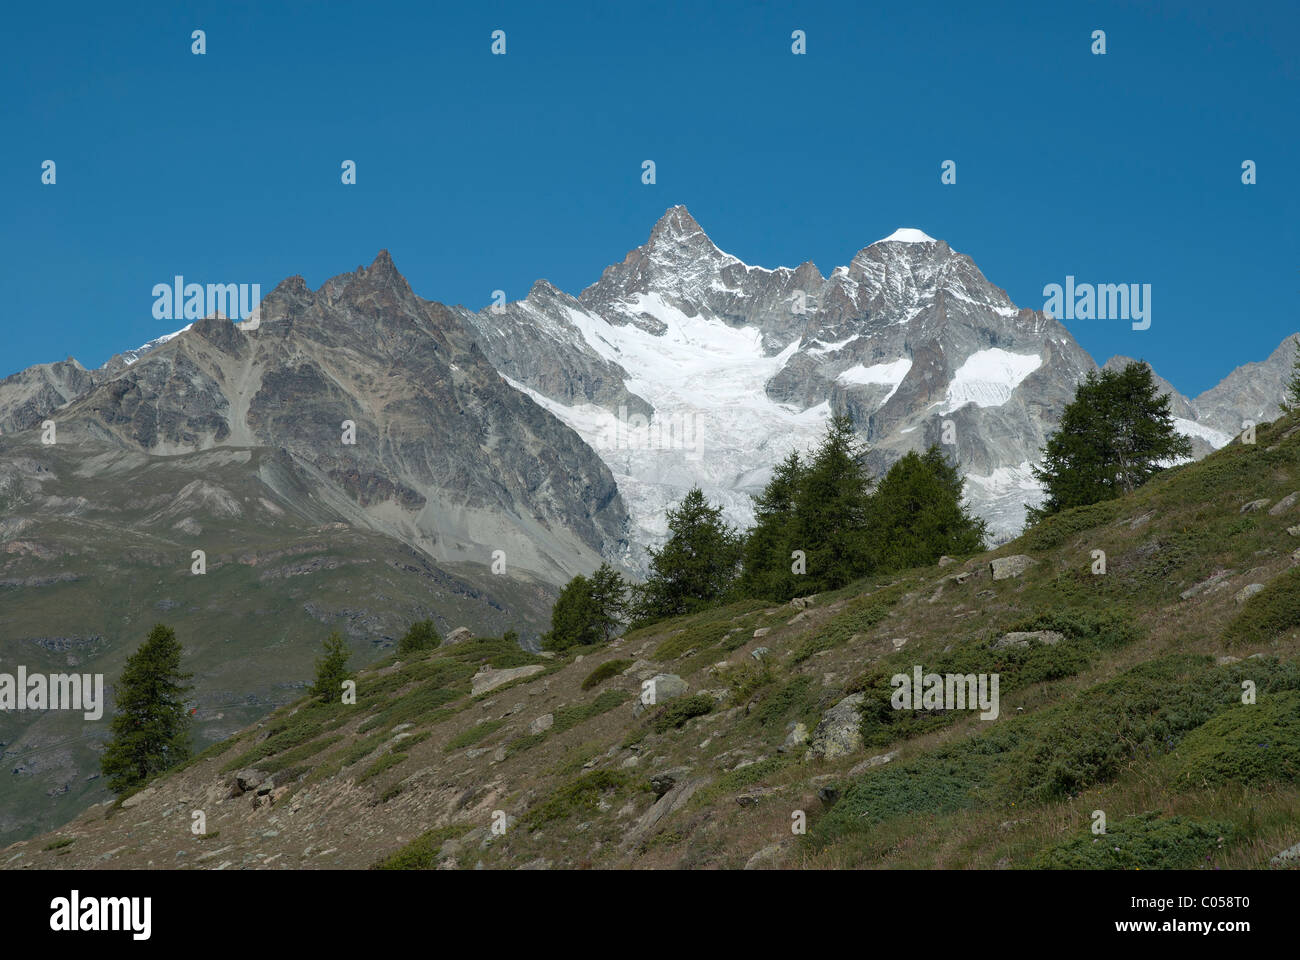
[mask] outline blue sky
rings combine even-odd
[[[1073,274],[1080,282],[1152,284],[1152,328],[1134,332],[1124,320],[1073,321],[1071,332],[1101,362],[1116,352],[1145,358],[1185,393],[1196,394],[1298,329],[1297,177],[1300,15],[1294,2],[1249,3],[676,3],[253,3],[12,5],[0,44],[4,139],[0,152],[1,251],[6,297],[0,375],[73,354],[89,367],[182,324],[152,317],[152,287],[180,274],[196,282],[260,283],[265,294],[283,277],[301,273],[313,287],[388,250],[421,296],[481,308],[499,287],[516,300],[540,277],[574,294],[644,239],[667,206],[684,202],[721,249],[764,267],[814,261],[824,273],[899,226],[915,226],[965,252],[1021,306],[1043,307],[1043,287]],[[506,30],[507,55],[490,55],[492,30]],[[807,31],[807,55],[791,55],[792,30]],[[357,162],[357,185],[340,184],[342,161]],[[1090,53],[1092,30],[1106,30],[1107,54]],[[190,53],[193,29],[206,30],[207,54]],[[641,184],[642,160],[656,161],[657,184]],[[41,185],[41,163],[57,162],[57,184]],[[1258,183],[1241,184],[1242,161],[1256,161]],[[940,166],[956,161],[957,184],[940,184]]]

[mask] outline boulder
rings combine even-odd
[[[744,865],[743,870],[753,870],[774,867],[784,849],[784,842],[769,844],[763,847],[751,856]]]
[[[705,776],[676,783],[651,806],[632,829],[623,837],[622,846],[626,849],[634,849],[658,831],[660,822],[686,805],[692,795],[711,780]]]
[[[1180,598],[1185,600],[1204,593],[1212,593],[1226,586],[1226,581],[1235,575],[1237,571],[1220,569],[1216,571],[1208,578],[1180,593]]]
[[[1270,864],[1281,866],[1292,866],[1300,864],[1300,842],[1293,846],[1281,851],[1270,860]]]
[[[755,660],[761,661],[770,653],[769,648],[764,646],[760,646],[751,651],[751,657]]]
[[[268,779],[268,775],[264,772],[253,768],[245,768],[235,773],[235,785],[239,792],[243,793],[257,788],[263,781]]]
[[[767,636],[770,632],[770,627],[763,627],[755,630],[753,634],[753,639],[758,639]]]
[[[1027,648],[1034,644],[1054,646],[1066,639],[1062,634],[1052,631],[1033,631],[1031,632],[1010,632],[1004,635],[992,645],[992,649]]]
[[[678,781],[686,776],[690,771],[690,767],[680,766],[667,769],[652,775],[649,779],[652,790],[657,797],[662,797],[675,786]]]
[[[939,558],[937,562],[938,566],[946,566],[958,562],[951,557],[944,555]]]
[[[851,768],[848,774],[850,778],[859,776],[871,768],[892,762],[898,755],[898,751],[896,750],[883,754],[873,756]]]
[[[540,672],[545,668],[541,665],[534,664],[521,667],[497,670],[487,669],[475,674],[472,680],[471,694],[476,696],[489,691],[517,679],[534,675]]]
[[[660,673],[650,678],[649,682],[651,694],[649,698],[653,704],[657,705],[682,696],[688,692],[688,684],[678,675]]]
[[[1241,507],[1239,512],[1243,514],[1251,512],[1255,512],[1267,506],[1270,501],[1266,498],[1252,501],[1245,504]]]
[[[1300,490],[1289,494],[1280,500],[1268,510],[1269,515],[1276,516],[1290,509],[1300,497]]]
[[[462,626],[457,628],[447,635],[444,641],[444,645],[452,645],[467,641],[473,638],[473,632],[467,628]]]
[[[534,735],[542,733],[550,729],[554,724],[554,717],[552,713],[548,713],[534,719],[529,725],[528,732]]]
[[[784,753],[802,746],[808,742],[809,738],[809,731],[804,723],[799,722],[793,724],[783,744],[778,748],[778,752]]]
[[[1264,584],[1258,583],[1252,583],[1247,585],[1235,594],[1234,598],[1235,602],[1239,604],[1243,603],[1251,597],[1264,590]]]
[[[860,725],[859,707],[865,700],[865,694],[857,693],[843,699],[825,713],[812,734],[806,759],[819,758],[829,760],[854,753],[862,744]]]
[[[1028,555],[1013,555],[1006,557],[996,558],[990,561],[990,571],[994,581],[1018,577],[1036,562]]]

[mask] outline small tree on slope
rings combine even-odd
[[[128,658],[114,694],[115,711],[111,724],[112,736],[101,758],[101,769],[113,791],[119,794],[141,785],[155,775],[188,758],[190,717],[184,706],[184,696],[192,688],[186,683],[193,675],[180,672],[181,647],[172,628],[160,623],[153,628],[140,648]]]

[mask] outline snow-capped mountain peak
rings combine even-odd
[[[895,242],[912,244],[917,243],[934,243],[938,241],[916,228],[899,228],[889,236],[874,242],[878,244]]]

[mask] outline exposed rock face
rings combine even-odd
[[[1245,420],[1257,423],[1270,421],[1277,418],[1296,354],[1294,336],[1288,336],[1264,361],[1247,363],[1230,372],[1220,383],[1196,397],[1193,402],[1200,423],[1229,435],[1240,434]]]
[[[331,279],[314,292],[297,276],[281,283],[261,303],[259,329],[243,331],[226,319],[208,318],[114,365],[114,373],[89,374],[73,362],[25,371],[0,386],[0,416],[27,428],[45,411],[77,396],[56,411],[61,441],[90,437],[168,456],[219,447],[281,449],[312,482],[311,496],[334,507],[351,522],[389,535],[440,560],[488,564],[499,549],[512,573],[526,570],[554,584],[626,553],[626,511],[609,470],[575,433],[499,377],[471,332],[452,309],[416,297],[385,251],[369,266]]]
[[[98,380],[95,374],[82,367],[74,358],[61,362],[36,365],[0,380],[0,433],[12,433],[37,427],[58,408],[87,392]]]

